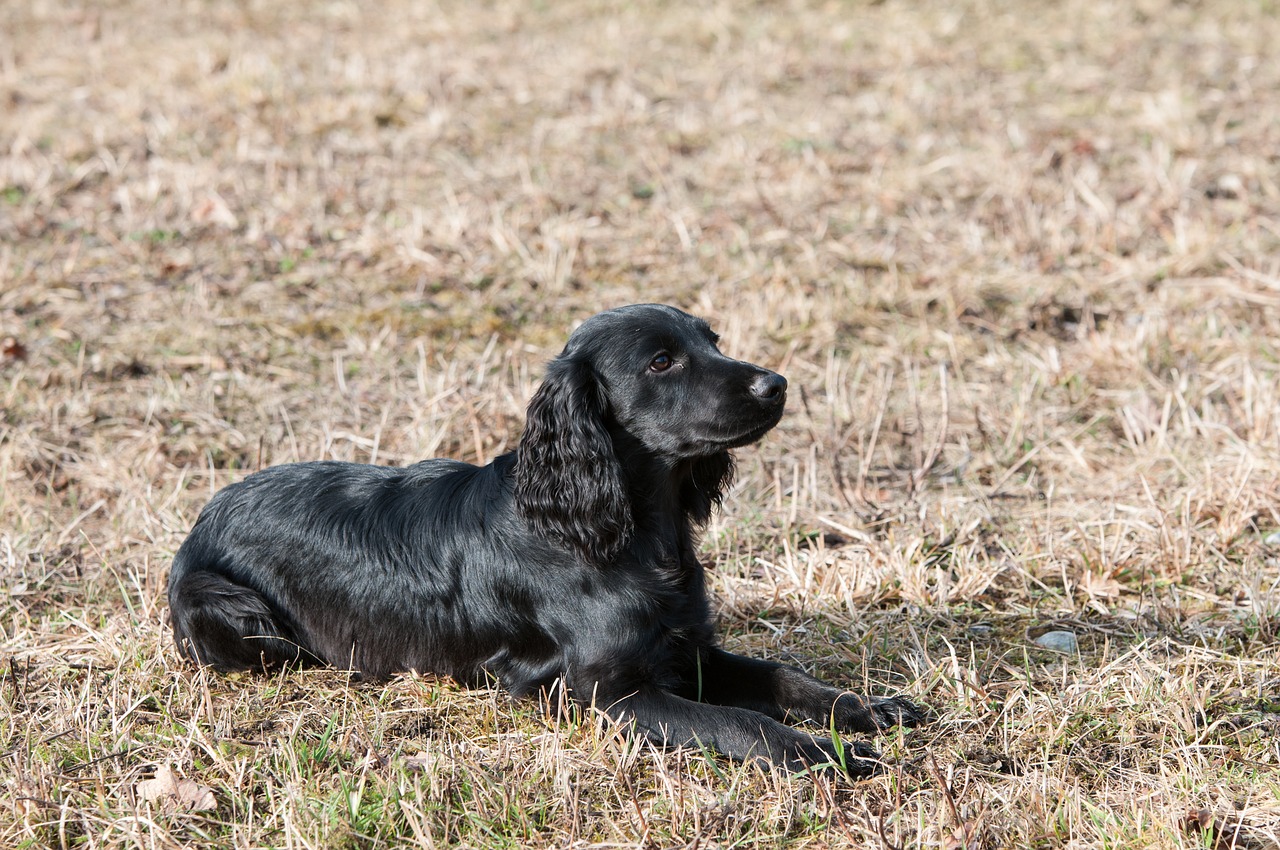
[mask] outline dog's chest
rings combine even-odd
[[[677,639],[692,633],[699,633],[709,620],[709,608],[706,596],[704,569],[691,547],[678,539],[664,542],[651,561],[651,597],[664,629]]]
[[[655,535],[647,546],[637,552],[637,560],[655,592],[665,592],[685,597],[689,592],[701,593],[703,569],[692,549],[673,528],[667,534]]]

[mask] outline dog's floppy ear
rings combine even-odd
[[[734,475],[734,461],[728,451],[723,451],[693,461],[691,468],[681,487],[681,508],[691,520],[698,524],[703,524],[709,519],[712,509],[719,504]]]
[[[534,530],[572,548],[590,563],[605,565],[629,539],[632,531],[632,518],[622,470],[604,422],[605,402],[588,365],[563,356],[552,362],[546,378],[530,402],[525,431],[519,446],[515,470],[515,499],[517,509]]]

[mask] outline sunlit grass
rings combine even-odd
[[[1280,549],[1265,540],[1280,527],[1280,202],[1274,166],[1280,21],[1265,4],[930,3],[652,4],[150,4],[129,0],[106,7],[14,2],[1,8],[0,178],[0,847],[189,847],[1280,847]],[[392,464],[443,455],[481,462],[517,444],[528,397],[575,322],[602,308],[633,301],[669,301],[710,319],[729,353],[782,370],[793,387],[787,418],[760,446],[739,452],[738,482],[704,536],[713,592],[729,648],[791,662],[863,694],[907,693],[935,711],[931,726],[878,738],[886,772],[856,784],[725,762],[701,751],[654,752],[600,721],[425,677],[367,685],[334,670],[220,678],[180,663],[164,621],[167,564],[209,494],[264,465],[319,457]],[[215,809],[176,812],[140,799],[139,786],[165,767],[214,793]],[[1077,655],[1044,650],[1034,640],[1051,629],[1075,634]]]

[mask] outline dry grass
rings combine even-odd
[[[0,10],[0,227],[0,634],[4,642],[0,724],[0,845],[105,847],[717,846],[1278,848],[1280,838],[1280,545],[1266,540],[1280,525],[1280,131],[1280,19],[1272,2],[631,4],[627,3],[167,3],[36,0]],[[593,724],[549,720],[534,706],[424,678],[360,687],[335,672],[220,680],[179,664],[162,619],[168,559],[211,491],[264,464],[324,456],[395,464],[437,454],[484,460],[514,444],[530,390],[572,324],[600,307],[640,300],[671,301],[713,319],[733,353],[781,368],[799,391],[779,432],[741,457],[742,479],[704,545],[730,646],[794,662],[867,692],[907,691],[938,711],[934,726],[881,741],[892,768],[853,787],[630,746]],[[216,809],[179,813],[138,790],[163,767],[214,791]],[[1055,655],[1032,642],[1053,627],[1075,633],[1080,654]]]

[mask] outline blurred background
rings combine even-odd
[[[1276,791],[1249,772],[1276,763],[1276,641],[1280,612],[1280,167],[1280,21],[1271,2],[818,2],[743,3],[181,2],[29,0],[0,7],[0,630],[9,673],[0,749],[13,768],[0,835],[37,846],[70,821],[81,841],[386,846],[523,835],[525,844],[834,841],[890,840],[902,846],[1082,846],[1119,835],[1128,846],[1187,846],[1244,823],[1258,843],[1274,834]],[[262,708],[263,685],[207,680],[203,709],[163,625],[163,586],[170,557],[211,492],[266,464],[321,458],[400,464],[442,454],[482,463],[517,444],[529,394],[575,324],[600,309],[641,300],[671,303],[709,319],[729,353],[785,372],[793,388],[787,419],[761,446],[740,452],[740,481],[704,545],[728,642],[876,692],[904,690],[939,709],[939,725],[896,753],[909,772],[852,798],[775,785],[740,800],[707,771],[686,799],[653,763],[638,769],[641,806],[621,791],[582,810],[560,792],[592,769],[543,750],[547,774],[510,779],[523,802],[467,830],[439,812],[480,800],[355,757],[315,774],[271,766],[276,749],[321,736],[299,707]],[[205,818],[112,833],[103,824],[138,804],[133,788],[163,760],[206,778],[222,807]],[[341,718],[391,757],[416,739],[379,715],[377,694]],[[348,813],[338,776],[384,792],[411,782],[418,802]],[[494,789],[485,759],[527,759],[501,736],[484,757],[448,751],[463,786]],[[294,731],[241,757],[214,745],[270,715]],[[286,786],[335,805],[333,819],[272,795]],[[494,705],[494,724],[525,731],[537,712]],[[298,687],[329,702],[344,691],[305,680]],[[538,825],[521,819],[543,795],[554,802]],[[1066,632],[1065,654],[1035,642]]]

